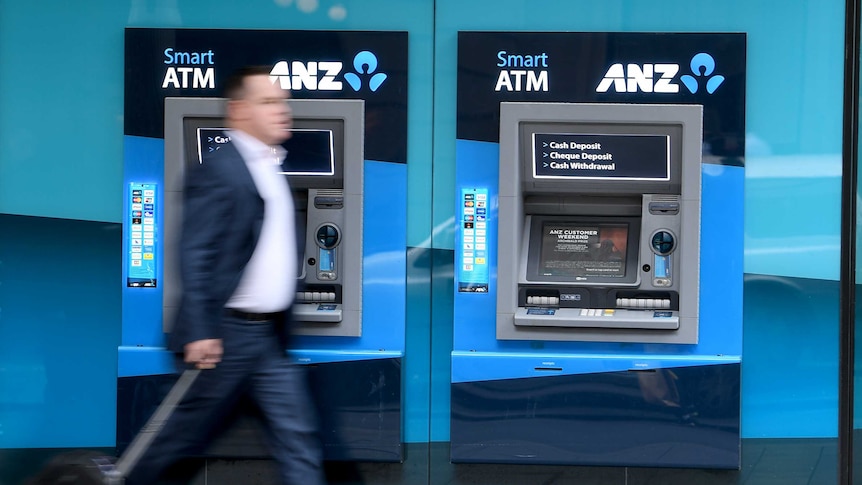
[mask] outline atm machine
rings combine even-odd
[[[293,192],[304,252],[298,265],[298,282],[294,310],[297,335],[360,336],[362,317],[363,149],[364,100],[298,100],[290,101],[294,120],[291,137],[283,144],[287,154],[282,167]],[[183,164],[204,163],[206,153],[215,151],[231,140],[222,121],[225,100],[216,98],[165,98],[165,206],[173,208],[182,208]],[[165,211],[163,321],[166,326],[171,324],[179,303],[180,287],[176,249],[182,210]]]
[[[625,105],[581,104],[577,106],[558,104],[501,103],[497,319],[498,339],[524,339],[639,342],[697,343],[700,234],[700,184],[701,106],[692,105]]]
[[[287,357],[305,370],[319,410],[321,439],[327,461],[401,462],[413,430],[403,418],[407,304],[407,178],[408,32],[283,30],[130,28],[125,31],[125,97],[123,141],[122,325],[117,357],[117,449],[127,446],[177,379],[174,355],[165,346],[182,294],[177,247],[183,213],[184,172],[231,142],[223,121],[227,100],[218,97],[232,72],[244,66],[270,66],[270,80],[291,91],[292,135],[283,145],[287,153],[282,168],[292,190],[298,234],[297,282]],[[208,458],[258,459],[267,456],[261,429],[245,419],[207,451]],[[188,58],[204,58],[207,62],[186,68]],[[324,63],[341,71],[325,72]]]
[[[456,235],[450,438],[450,459],[456,463],[506,463],[739,469],[740,463],[740,409],[742,246],[741,224],[727,224],[741,209],[742,168],[702,163],[702,105],[501,102],[498,143],[458,140]]]
[[[390,190],[378,189],[395,185],[405,166],[365,160],[365,101],[348,99],[291,99],[293,121],[292,136],[283,143],[287,154],[282,167],[293,192],[298,230],[302,241],[295,301],[291,358],[308,369],[310,385],[319,402],[321,437],[327,459],[339,461],[400,461],[403,457],[401,410],[401,360],[403,356],[403,326],[392,327],[381,323],[403,314],[403,300],[392,296],[404,291],[403,263],[393,270],[392,265],[404,260],[403,242],[387,225],[402,215],[392,202],[401,200],[403,183]],[[163,157],[159,149],[162,140],[130,139],[141,155],[128,158],[146,163],[164,158],[163,177],[148,166],[132,167],[130,172],[146,173],[147,184],[131,183],[130,198],[140,197],[144,215],[140,225],[148,253],[141,252],[140,267],[131,266],[125,307],[124,344],[119,350],[118,415],[118,447],[126,446],[175,379],[171,356],[163,347],[164,336],[174,321],[180,296],[177,249],[182,210],[183,173],[188,164],[207,163],[205,154],[219,150],[231,140],[223,122],[224,98],[169,98],[165,98]],[[209,455],[242,458],[267,457],[261,426],[246,416],[215,444]],[[391,219],[365,222],[364,212],[383,212]],[[136,220],[131,220],[130,238],[136,237]],[[367,388],[381,382],[388,383],[371,393]],[[149,196],[154,207],[143,207]],[[384,281],[378,276],[383,272],[391,277]],[[370,304],[363,312],[363,299]],[[382,299],[388,306],[374,304]],[[369,412],[376,418],[366,419]]]

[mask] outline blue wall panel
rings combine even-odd
[[[113,224],[0,215],[0,448],[63,447],[108,447],[114,444],[117,352],[120,330],[120,225]]]

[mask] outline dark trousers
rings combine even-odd
[[[184,458],[201,454],[224,427],[225,422],[243,397],[250,397],[259,408],[263,417],[271,454],[279,465],[281,481],[284,485],[323,485],[322,452],[317,430],[317,417],[308,389],[303,369],[289,361],[280,345],[272,323],[249,323],[228,316],[222,324],[224,356],[215,369],[202,371],[192,387],[126,481],[127,485],[147,485],[155,483],[166,470]]]

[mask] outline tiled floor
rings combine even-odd
[[[837,483],[837,441],[833,439],[755,439],[743,441],[741,470],[709,470],[521,465],[451,464],[448,460],[448,445],[442,444],[407,446],[405,463],[329,464],[333,485],[602,485],[831,485]],[[205,471],[198,475],[193,485],[230,484],[254,485],[275,483],[274,464],[266,460],[208,460]],[[0,450],[0,485],[17,485],[37,471],[53,456],[64,450]]]

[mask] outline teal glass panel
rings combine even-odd
[[[451,0],[436,1],[435,55],[434,202],[434,248],[453,249],[454,205],[455,102],[457,33],[461,31],[576,31],[673,32],[743,32],[747,33],[746,160],[745,219],[726,222],[745,226],[745,289],[742,418],[743,438],[833,438],[837,436],[837,287],[839,259],[842,95],[843,55],[843,1],[781,3],[764,2],[611,1],[598,5],[583,1],[526,2],[520,0],[464,3]],[[433,359],[446,358],[451,347],[450,337],[435,327]],[[431,307],[436,321],[446,319],[448,295],[436,295]],[[444,423],[432,422],[432,429],[445,434]],[[431,393],[445,396],[446,390],[433,388]],[[451,277],[440,268],[439,277]],[[433,405],[447,406],[443,398]]]

